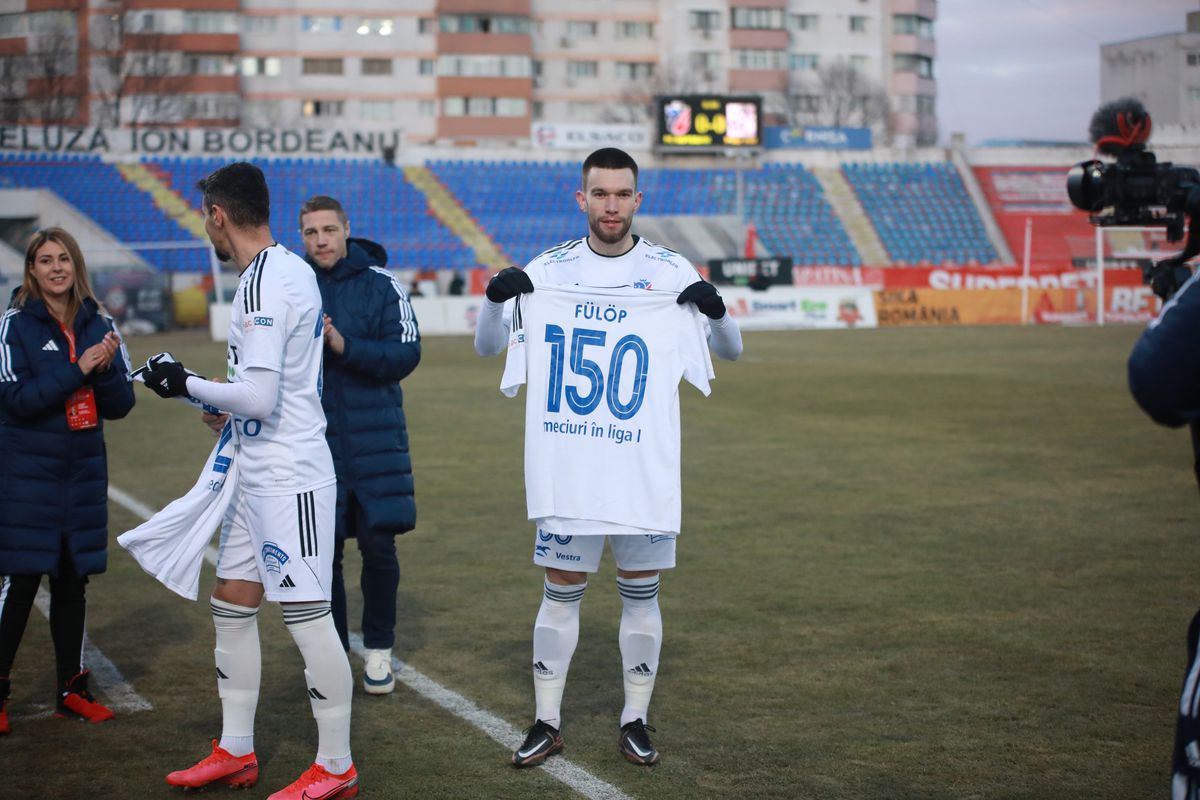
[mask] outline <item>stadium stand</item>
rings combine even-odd
[[[195,238],[159,209],[149,195],[126,181],[115,166],[101,161],[98,156],[48,156],[41,154],[2,154],[0,158],[0,187],[41,188],[52,190],[118,239],[127,243],[195,242]],[[136,250],[137,254],[160,270],[184,271],[208,269],[209,257],[206,249],[174,250]]]
[[[853,188],[895,265],[990,264],[998,258],[962,181],[952,165],[943,163],[850,163],[843,165],[843,173]]]
[[[579,164],[560,162],[498,162],[437,160],[426,165],[486,230],[514,263],[526,263],[550,245],[582,235],[582,223],[573,196],[579,185]],[[800,165],[770,165],[743,173],[746,216],[755,223],[763,243],[777,256],[790,256],[799,264],[859,264],[858,255],[812,174]],[[733,169],[691,169],[663,168],[641,170],[638,183],[646,198],[638,216],[710,216],[735,214],[737,203],[737,175]]]
[[[388,250],[390,268],[419,270],[464,269],[475,265],[475,254],[430,213],[424,196],[405,180],[401,170],[379,162],[330,159],[295,158],[253,161],[264,171],[272,194],[271,228],[280,241],[295,252],[304,253],[296,214],[303,201],[318,193],[337,197],[347,209],[351,222],[351,233],[380,243]],[[147,160],[184,199],[199,208],[199,196],[195,188],[196,182],[230,160],[166,158],[158,160]]]
[[[1033,218],[1031,245],[1034,261],[1057,267],[1071,266],[1073,259],[1095,257],[1094,232],[1087,220],[1086,214],[1073,208],[1068,200],[1065,189],[1066,167],[1054,168],[1029,166],[1003,167],[978,166],[973,168],[995,217],[1014,255],[1020,260],[1024,247],[1026,219]]]

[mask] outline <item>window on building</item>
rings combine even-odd
[[[183,11],[183,32],[188,33],[235,33],[239,32],[238,15],[231,12]]]
[[[464,97],[443,97],[442,104],[443,115],[449,117],[459,117],[465,115],[466,102]]]
[[[233,56],[229,55],[191,54],[185,54],[183,58],[183,70],[185,74],[196,75],[210,75],[229,76],[238,74],[238,68]]]
[[[1190,86],[1187,88],[1188,98],[1190,102],[1200,102],[1200,87]]]
[[[1200,66],[1200,53],[1194,52],[1189,52],[1186,57],[1186,62],[1189,67],[1193,67]]]
[[[437,32],[438,28],[438,19],[431,17],[423,17],[418,19],[418,34],[429,34]]]
[[[434,100],[426,99],[418,100],[417,107],[417,112],[419,116],[431,117],[435,115],[436,109],[436,104]]]
[[[569,101],[567,104],[567,113],[569,118],[574,119],[588,119],[592,118],[596,115],[598,108],[596,103],[585,101]]]
[[[29,20],[28,30],[30,34],[75,34],[78,29],[76,13],[71,11],[57,10],[50,11],[39,11],[28,14]]]
[[[198,94],[183,96],[183,114],[185,118],[196,120],[237,120],[240,109],[240,99],[234,95],[221,95]]]
[[[127,54],[129,74],[136,76],[146,76],[150,77],[180,74],[182,67],[177,59],[181,54],[166,52],[134,52]]]
[[[646,21],[618,21],[616,24],[616,37],[619,39],[640,39],[653,38],[654,34],[654,23]]]
[[[342,59],[338,58],[302,58],[301,71],[303,75],[342,75],[344,70],[344,63]]]
[[[526,16],[503,15],[455,14],[445,14],[439,17],[440,28],[442,32],[451,33],[489,33],[528,34],[531,30],[530,19]]]
[[[783,69],[785,65],[785,52],[780,50],[756,49],[736,49],[733,53],[735,67],[739,69],[751,69],[755,70],[772,69]]]
[[[532,119],[542,119],[544,116],[544,104],[540,101],[533,101],[531,105],[531,115]]]
[[[344,115],[344,101],[340,100],[306,100],[302,102],[301,112],[304,117],[340,117]]]
[[[510,55],[444,55],[439,58],[437,74],[443,76],[492,77],[529,77],[531,73],[531,60],[528,56]]]
[[[566,24],[566,35],[571,38],[596,38],[598,31],[598,23],[595,21],[579,20],[569,20]]]
[[[816,31],[818,28],[818,16],[815,14],[796,13],[788,15],[788,27],[794,31]]]
[[[821,99],[820,95],[802,94],[792,96],[792,104],[794,109],[800,113],[817,113],[820,109],[821,103]]]
[[[732,27],[736,29],[784,29],[784,13],[783,9],[743,7],[734,7],[731,11]]]
[[[496,99],[494,112],[495,116],[508,117],[519,117],[527,115],[528,102],[523,98],[510,98],[502,97]]]
[[[697,70],[706,70],[711,71],[720,69],[721,55],[719,52],[700,51],[693,51],[688,54],[688,64],[690,69]]]
[[[391,59],[383,58],[363,58],[361,64],[361,73],[364,75],[372,75],[376,76],[393,74],[393,63]]]
[[[391,36],[394,32],[394,20],[390,18],[362,18],[355,29],[356,34],[363,36],[375,35],[382,36]]]
[[[933,78],[933,63],[931,58],[913,54],[895,54],[893,58],[893,70],[898,73],[915,73],[922,77]]]
[[[930,19],[916,15],[908,14],[895,14],[893,18],[893,29],[896,34],[912,35],[924,38],[933,38],[933,23]]]
[[[259,100],[243,100],[241,108],[241,118],[243,123],[261,127],[270,127],[278,124],[282,113],[282,106],[279,100]]]
[[[418,59],[418,75],[436,75],[435,65],[435,61],[432,59]]]
[[[642,80],[652,78],[655,72],[655,64],[650,62],[616,62],[616,77],[620,80]]]
[[[342,29],[342,18],[339,16],[310,16],[306,15],[301,17],[301,31],[308,33],[319,33],[340,32]]]
[[[276,31],[278,18],[274,16],[251,16],[243,12],[240,18],[241,29],[243,33],[254,34],[272,33]]]
[[[394,119],[394,103],[389,100],[363,100],[359,102],[361,119],[379,121],[388,121]]]
[[[805,53],[794,53],[790,55],[789,63],[790,69],[794,71],[815,70],[819,68],[819,57],[817,54]]]
[[[598,62],[594,61],[568,61],[566,67],[566,73],[569,78],[595,78],[598,74]]]
[[[694,10],[689,12],[689,28],[696,31],[709,32],[720,29],[720,12],[712,10]]]
[[[867,31],[867,17],[858,15],[851,15],[849,18],[849,30],[852,32],[863,33]]]
[[[251,56],[242,58],[241,71],[243,76],[263,76],[274,77],[279,75],[281,71],[281,60],[277,57],[258,57]]]
[[[855,71],[861,73],[866,73],[869,63],[869,57],[862,55],[851,55],[848,60],[851,68]]]
[[[10,13],[8,14],[0,14],[0,37],[8,38],[11,37],[22,37],[27,35],[29,31],[29,19],[30,15],[26,13]]]
[[[925,116],[933,116],[936,112],[936,98],[932,96],[918,95],[916,98],[916,111],[918,115]]]

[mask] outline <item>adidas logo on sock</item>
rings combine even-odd
[[[653,676],[653,672],[644,661],[643,663],[627,670],[628,673],[635,676],[648,678]]]
[[[223,673],[221,669],[218,666],[216,669],[218,679],[228,679],[229,676]]]
[[[555,674],[540,661],[538,661],[533,664],[533,669],[536,674],[546,676],[551,676]]]
[[[51,339],[43,346],[42,350],[47,351],[57,351],[60,349],[55,342]]]
[[[315,688],[308,688],[308,694],[311,699],[322,700],[328,699],[323,695]]]
[[[279,588],[295,588],[295,584],[290,577],[290,575],[285,575],[283,581],[279,584]]]

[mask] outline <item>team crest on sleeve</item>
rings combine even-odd
[[[289,560],[288,554],[276,544],[272,542],[264,542],[262,549],[262,559],[264,566],[268,572],[280,573],[284,564]]]

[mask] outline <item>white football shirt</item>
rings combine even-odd
[[[678,305],[675,293],[629,288],[593,288],[540,285],[535,277],[535,292],[519,297],[501,390],[511,398],[526,383],[525,481],[529,519],[597,522],[596,533],[679,533],[681,516],[679,382],[686,380],[708,396],[713,372],[701,316],[692,305]]]
[[[263,368],[279,374],[279,396],[269,417],[260,420],[233,415],[239,447],[239,488],[252,495],[294,494],[326,486],[337,481],[325,436],[326,419],[320,400],[323,348],[322,300],[310,265],[282,245],[276,244],[261,251],[243,273],[233,300],[227,356],[227,380],[237,382],[247,368]]]
[[[628,287],[678,292],[701,278],[687,259],[672,250],[652,243],[641,237],[635,237],[635,244],[630,250],[620,256],[604,256],[593,251],[585,238],[567,241],[540,254],[526,266],[525,271],[534,285],[579,285],[597,287]]]

